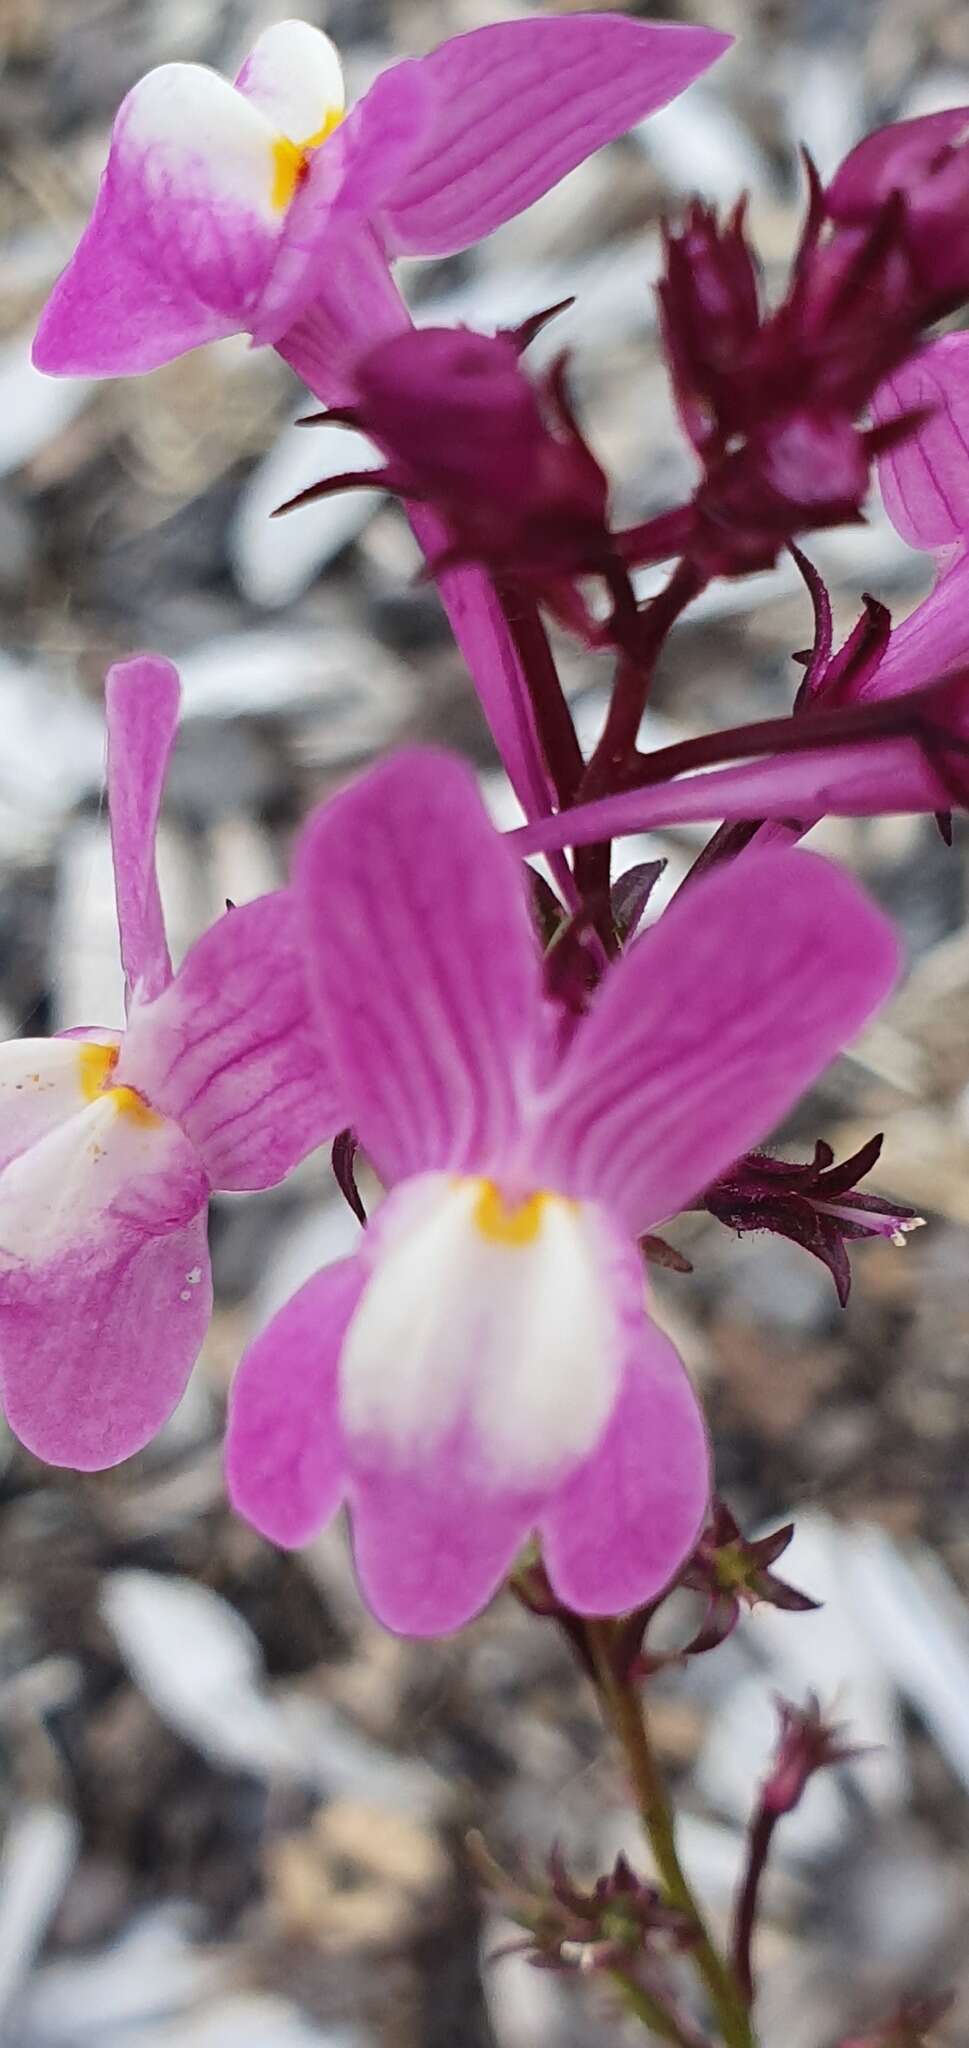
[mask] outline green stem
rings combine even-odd
[[[692,2035],[679,2025],[671,2013],[621,1969],[616,1969],[609,1973],[627,2011],[640,2020],[659,2039],[670,2044],[672,2048],[701,2048],[700,2037]]]
[[[696,1942],[689,1952],[706,1988],[726,2048],[757,2048],[748,2008],[735,1977],[715,1948],[679,1859],[671,1808],[652,1748],[642,1704],[634,1685],[617,1677],[611,1654],[611,1633],[609,1623],[588,1622],[587,1632],[598,1688],[626,1760],[641,1821],[647,1835],[668,1903],[686,1914],[696,1929]]]

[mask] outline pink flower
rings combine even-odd
[[[326,287],[336,251],[355,241],[362,274],[370,235],[386,256],[438,256],[466,248],[527,207],[583,159],[678,94],[728,47],[731,38],[705,29],[636,22],[614,14],[516,20],[470,32],[383,73],[356,107],[346,113],[340,61],[330,39],[306,22],[288,20],[265,30],[232,85],[202,65],[168,64],[150,73],[129,93],[118,114],[94,215],[43,316],[34,351],[38,367],[59,374],[125,374],[149,369],[199,343],[243,329],[260,341],[278,342]]]
[[[538,316],[521,330],[486,335],[463,328],[416,328],[383,341],[357,360],[355,403],[302,422],[307,426],[339,419],[373,438],[387,456],[383,467],[330,477],[278,509],[285,512],[352,486],[375,487],[395,492],[406,501],[435,508],[450,536],[447,560],[481,562],[503,588],[530,588],[555,613],[600,645],[608,630],[592,619],[575,580],[598,572],[610,586],[619,580],[628,622],[635,619],[634,598],[607,523],[608,480],[581,435],[569,401],[562,358],[535,384],[525,373],[519,359],[523,348],[548,316]]]
[[[262,34],[233,85],[205,67],[172,63],[152,72],[131,91],[119,112],[93,218],[42,317],[34,348],[36,366],[52,374],[125,374],[151,369],[199,343],[241,330],[275,346],[323,403],[341,406],[355,398],[354,365],[361,351],[411,325],[389,270],[396,255],[439,255],[463,249],[524,209],[587,156],[678,94],[727,48],[732,38],[710,30],[594,15],[516,20],[472,31],[388,70],[346,117],[339,59],[328,38],[305,22],[283,21]],[[440,594],[525,816],[544,816],[556,799],[517,654],[494,592],[483,570],[468,565],[439,576]],[[435,510],[414,506],[410,522],[429,561],[446,555],[452,539]],[[568,868],[558,859],[555,875],[566,900],[575,900]]]
[[[389,1192],[355,1256],[314,1277],[244,1357],[232,1396],[228,1452],[229,1486],[237,1507],[275,1541],[299,1545],[349,1502],[358,1575],[371,1608],[388,1626],[417,1635],[457,1628],[493,1595],[530,1530],[538,1529],[554,1593],[579,1613],[619,1613],[655,1596],[693,1548],[709,1502],[709,1458],[701,1411],[672,1344],[646,1313],[639,1237],[694,1196],[771,1126],[883,998],[897,972],[897,945],[888,925],[852,883],[812,855],[785,853],[737,864],[696,885],[611,969],[588,1014],[569,1032],[546,999],[519,866],[487,820],[469,770],[445,755],[411,751],[384,763],[317,813],[304,838],[295,873],[321,1024],[350,1122]]]
[[[198,941],[173,977],[155,872],[154,841],[165,773],[177,721],[179,685],[171,664],[148,655],[112,668],[107,679],[108,791],[121,948],[128,1011],[126,1032],[90,1029],[50,1040],[12,1040],[0,1049],[0,1382],[8,1422],[27,1447],[51,1463],[97,1470],[138,1450],[165,1421],[182,1394],[208,1325],[212,1300],[205,1217],[210,1190],[262,1189],[276,1182],[341,1123],[331,1078],[312,1026],[289,896],[281,891],[227,914]]]

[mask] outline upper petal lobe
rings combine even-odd
[[[180,694],[178,675],[170,662],[152,654],[114,665],[106,677],[105,700],[108,743],[107,778],[109,814],[122,961],[128,995],[147,1000],[158,995],[172,977],[156,871],[155,848],[157,826],[168,763],[177,728]]]
[[[877,471],[886,509],[901,537],[919,549],[939,549],[962,540],[969,532],[969,335],[958,332],[938,339],[901,366],[876,395],[873,410],[879,424],[913,411],[928,413],[912,434],[880,458]]]
[[[279,890],[227,913],[193,946],[163,996],[133,1014],[117,1076],[141,1089],[156,1108],[178,1122],[203,1159],[213,1185],[223,1190],[264,1188],[282,1179],[307,1152],[335,1134],[346,1120],[311,1009],[292,896]]]
[[[543,1108],[532,1142],[536,1173],[546,1184],[608,1204],[635,1236],[680,1208],[742,1152],[764,1137],[887,995],[899,968],[899,947],[891,926],[851,880],[815,855],[797,852],[756,854],[692,885],[611,972],[575,1038]]]
[[[391,251],[431,256],[464,249],[525,209],[589,155],[668,102],[702,73],[729,46],[730,38],[710,30],[633,21],[615,14],[520,19],[477,29],[443,43],[418,64],[432,100],[426,138],[383,206],[380,217]]]
[[[539,960],[526,905],[522,872],[486,816],[471,770],[446,754],[413,750],[399,753],[320,809],[306,830],[297,862],[295,887],[302,903],[310,972],[321,1023],[347,1114],[385,1183],[435,1168],[486,1170],[515,1141],[523,1096],[533,1083],[542,1030]]]

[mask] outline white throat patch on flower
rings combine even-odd
[[[606,1223],[594,1208],[544,1190],[510,1204],[491,1180],[433,1173],[403,1185],[380,1214],[372,1273],[348,1330],[342,1354],[341,1405],[344,1423],[352,1438],[374,1437],[405,1461],[466,1430],[490,1473],[503,1484],[527,1486],[577,1461],[593,1449],[613,1407],[622,1360]]]

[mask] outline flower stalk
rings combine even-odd
[[[605,1716],[622,1748],[633,1790],[637,1811],[648,1839],[668,1903],[684,1913],[696,1929],[696,1939],[690,1952],[716,2017],[724,2048],[756,2048],[748,2001],[731,1967],[724,1961],[713,1942],[679,1856],[671,1806],[652,1745],[646,1714],[634,1683],[617,1675],[612,1655],[612,1624],[589,1620],[586,1628],[596,1687]]]

